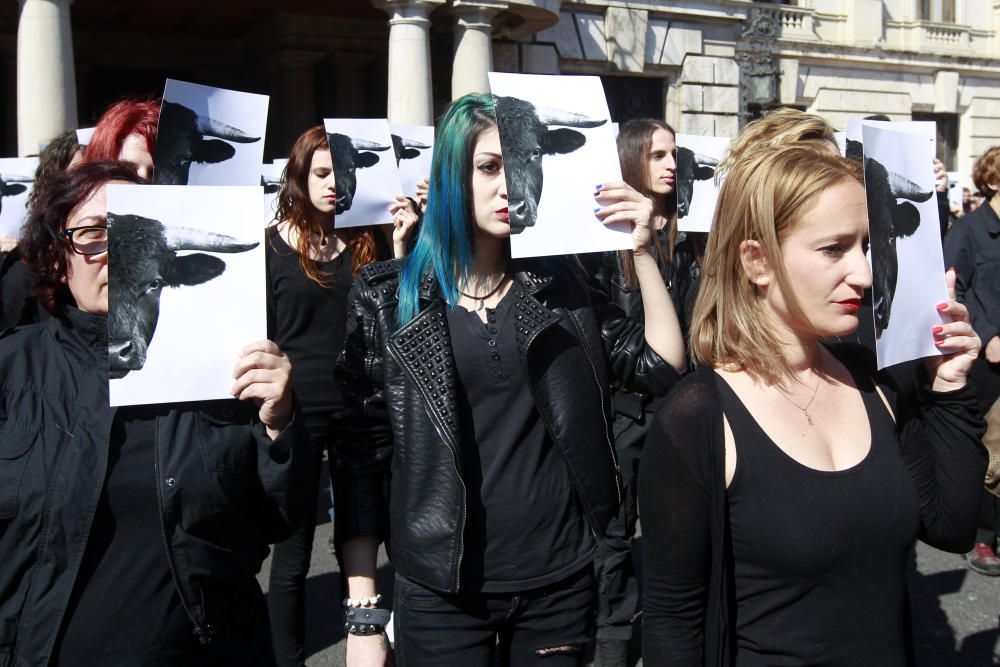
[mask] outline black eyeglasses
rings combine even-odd
[[[101,226],[86,226],[66,229],[63,233],[69,240],[73,249],[77,254],[86,255],[96,255],[107,251],[108,247],[108,232],[107,227]]]

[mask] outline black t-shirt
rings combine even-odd
[[[153,417],[122,419],[124,411],[120,410],[112,428],[107,477],[94,518],[84,555],[53,655],[58,665],[137,665],[202,664],[193,658],[204,653],[193,634],[193,624],[184,610],[169,570],[157,501],[153,443],[155,423]]]
[[[554,583],[585,566],[593,557],[594,543],[584,519],[565,464],[548,433],[535,405],[515,340],[513,299],[508,293],[495,310],[487,309],[488,320],[485,325],[476,313],[461,308],[449,309],[447,316],[459,382],[462,471],[467,490],[468,509],[465,526],[461,580],[463,591],[506,592],[524,591]]]
[[[737,470],[727,492],[735,574],[737,667],[793,665],[905,665],[907,604],[904,566],[920,525],[920,508],[916,490],[900,454],[892,418],[874,391],[862,394],[871,430],[871,448],[861,463],[842,471],[816,471],[790,458],[766,434],[726,382],[719,380],[724,411],[733,431],[738,458]]]
[[[329,262],[320,262],[320,268],[328,274],[329,287],[323,287],[308,278],[299,267],[299,255],[283,240],[275,226],[268,230],[266,254],[268,281],[268,335],[287,355],[292,365],[292,385],[306,419],[306,426],[315,445],[324,445],[328,438],[330,416],[342,399],[333,377],[336,360],[343,347],[346,333],[347,297],[352,281],[350,252],[345,251]]]

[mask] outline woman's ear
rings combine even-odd
[[[743,272],[747,279],[758,288],[768,287],[773,279],[773,272],[759,242],[755,240],[743,240],[740,245],[740,259]]]

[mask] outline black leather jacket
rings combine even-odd
[[[419,315],[400,328],[396,324],[399,260],[366,266],[357,279],[350,295],[347,341],[336,370],[347,408],[339,416],[334,446],[341,461],[336,526],[339,543],[356,536],[386,537],[395,570],[420,584],[444,592],[459,592],[467,497],[461,471],[455,368],[443,299],[432,274],[421,285]],[[591,295],[577,267],[564,260],[552,260],[515,273],[511,297],[516,300],[517,341],[534,400],[556,447],[565,460],[586,518],[600,540],[620,501],[621,489],[610,433],[609,374],[625,386],[650,393],[663,393],[677,380],[677,372],[646,345],[642,324],[625,318],[614,304],[591,305]],[[614,324],[598,321],[598,315],[614,317]]]
[[[9,332],[0,339],[0,667],[48,664],[78,573],[107,473],[112,422],[138,414],[155,420],[154,458],[150,461],[150,483],[156,483],[162,543],[142,546],[164,551],[178,593],[198,638],[213,651],[228,645],[253,660],[232,657],[238,665],[266,661],[270,650],[266,625],[259,630],[263,637],[246,636],[233,624],[251,619],[254,606],[264,607],[255,576],[268,552],[268,544],[284,539],[294,528],[292,510],[303,504],[295,495],[302,487],[302,450],[309,442],[297,416],[273,443],[259,422],[253,403],[237,400],[111,408],[108,400],[106,319],[69,308],[62,316]]]

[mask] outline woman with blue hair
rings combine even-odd
[[[397,575],[394,591],[396,658],[401,665],[581,665],[595,597],[592,558],[621,499],[621,486],[610,436],[609,388],[613,382],[644,392],[663,393],[676,381],[685,361],[682,338],[667,290],[649,250],[652,202],[622,182],[597,187],[595,215],[605,223],[632,222],[636,272],[645,308],[645,325],[623,316],[619,308],[591,294],[575,259],[510,260],[506,179],[492,97],[472,94],[454,101],[441,120],[432,164],[428,206],[414,249],[406,259],[373,264],[363,270],[352,288],[346,345],[336,369],[346,405],[335,440],[339,465],[337,533],[350,592],[345,601],[348,665],[378,664],[385,659],[383,633],[390,611],[381,609],[374,581],[377,543],[385,537]]]

